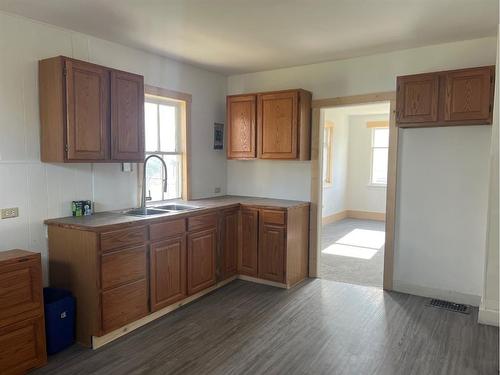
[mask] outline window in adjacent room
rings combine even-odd
[[[324,128],[323,156],[323,186],[328,186],[332,184],[333,180],[333,138],[334,124],[330,121],[326,121]]]
[[[167,192],[163,191],[164,172],[160,161],[152,158],[148,163],[146,174],[148,190],[145,195],[152,197],[151,201],[161,201],[170,199],[183,198],[188,199],[187,182],[188,175],[187,170],[187,121],[190,102],[190,96],[156,88],[148,87],[146,91],[145,102],[145,151],[146,157],[153,154],[159,155],[165,161],[167,168]]]
[[[389,126],[383,127],[372,127],[372,137],[371,160],[371,172],[370,183],[374,185],[387,185],[388,159],[389,135]],[[380,124],[384,122],[376,122]]]

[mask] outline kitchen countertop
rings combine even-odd
[[[111,229],[116,226],[133,226],[141,224],[147,224],[157,221],[163,221],[168,218],[172,219],[190,216],[196,213],[200,213],[242,205],[252,206],[262,208],[278,208],[285,209],[309,205],[309,202],[266,198],[238,196],[225,196],[187,201],[177,200],[165,202],[162,204],[183,204],[197,206],[198,208],[193,210],[169,213],[163,215],[143,216],[134,216],[123,214],[124,210],[100,212],[90,216],[74,217],[72,216],[45,220],[45,224],[82,230],[99,231]]]

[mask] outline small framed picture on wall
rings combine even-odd
[[[223,149],[224,139],[224,124],[220,123],[214,123],[214,149],[217,150],[221,150]]]

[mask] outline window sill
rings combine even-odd
[[[387,184],[381,184],[369,183],[367,186],[367,187],[372,188],[382,188],[386,189],[387,188]]]

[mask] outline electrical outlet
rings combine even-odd
[[[9,208],[1,209],[1,219],[14,218],[19,216],[19,212],[17,207],[13,208]]]
[[[215,193],[220,193],[221,192],[221,188],[219,187],[215,187],[214,192]]]

